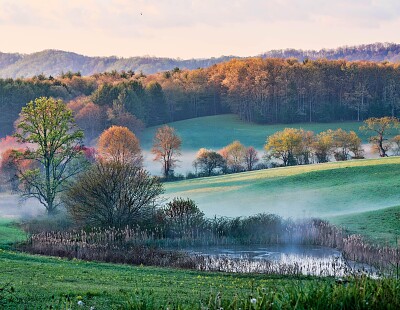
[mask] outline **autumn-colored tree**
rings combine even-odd
[[[238,172],[243,171],[246,152],[246,147],[238,141],[235,141],[225,147],[221,150],[219,152],[221,155],[226,161],[227,166],[231,172],[235,173]]]
[[[285,167],[286,166],[293,165],[297,163],[295,156],[298,151],[302,146],[303,137],[301,129],[290,128],[286,128],[282,131],[279,131],[268,137],[265,149],[271,156],[282,160]]]
[[[198,153],[197,152],[196,158],[193,164],[196,168],[196,169],[200,169],[201,172],[207,176],[211,176],[214,172],[215,169],[222,169],[225,167],[226,163],[225,159],[218,153],[214,151],[205,149],[206,148],[201,148]]]
[[[328,162],[334,151],[335,147],[333,135],[334,135],[333,131],[329,129],[329,130],[322,132],[320,132],[317,136],[316,134],[315,140],[312,145],[313,151],[315,155],[317,162],[320,163]]]
[[[162,169],[164,177],[167,179],[173,176],[173,168],[175,167],[178,160],[177,158],[181,155],[180,150],[182,142],[180,138],[175,131],[175,129],[167,125],[158,128],[155,135],[151,151],[155,156],[153,161],[160,161],[162,164]]]
[[[143,158],[139,142],[135,134],[131,132],[128,128],[124,127],[116,126],[112,126],[106,130],[101,134],[99,138],[97,147],[100,158],[107,161],[115,161],[123,163],[127,163],[131,164],[135,166],[141,166],[142,164]]]
[[[106,124],[106,120],[105,109],[93,103],[90,99],[91,98],[82,96],[68,102],[67,107],[74,112],[74,118],[78,127],[84,131],[86,140],[90,141],[99,135],[104,128]]]
[[[144,123],[140,120],[134,115],[126,111],[124,107],[121,103],[114,102],[112,108],[107,109],[107,114],[108,120],[112,125],[126,127],[136,134],[138,134],[143,131],[144,127],[145,127]]]
[[[350,152],[353,152],[355,158],[363,157],[362,156],[363,151],[361,147],[361,140],[358,136],[354,131],[347,132],[340,128],[333,132],[334,144],[337,150],[334,152],[335,160],[340,161],[348,160],[350,157]]]
[[[259,160],[258,153],[254,147],[253,146],[249,146],[251,147],[246,148],[246,153],[245,151],[244,159],[246,166],[247,171],[249,171],[253,170],[255,165]]]
[[[40,203],[44,205],[49,214],[53,214],[59,205],[58,195],[65,189],[65,183],[70,179],[81,171],[83,167],[75,161],[82,154],[78,147],[82,144],[83,132],[77,129],[74,120],[72,111],[60,100],[56,100],[52,98],[41,97],[29,102],[26,107],[22,108],[20,118],[15,136],[20,143],[31,143],[35,145],[35,148],[27,148],[22,152],[17,153],[19,159],[26,160],[32,160],[38,165],[38,169],[29,169],[25,171],[19,171],[20,179],[24,186],[22,194],[25,197],[33,197],[39,200]]]
[[[395,130],[398,132],[399,124],[399,120],[394,117],[382,117],[380,118],[370,118],[364,121],[364,125],[360,127],[360,131],[361,130],[374,133],[375,135],[370,137],[370,141],[376,148],[379,152],[380,157],[384,157],[388,156],[387,152],[390,148],[390,144],[387,137],[387,134]]]
[[[18,167],[21,166],[28,166],[26,160],[24,165],[23,161],[18,161],[16,157],[16,152],[20,151],[21,153],[22,149],[17,150],[11,149],[6,149],[1,155],[0,160],[1,158],[0,165],[0,182],[4,188],[9,188],[13,192],[17,192],[19,188],[19,171],[26,167]]]

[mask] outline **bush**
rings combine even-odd
[[[94,165],[88,170],[80,176],[64,195],[63,201],[67,209],[78,224],[83,226],[92,227],[112,227],[121,228],[136,224],[145,213],[151,211],[157,197],[163,192],[163,188],[158,178],[150,176],[144,169],[126,163],[110,161],[112,162],[100,162]]]

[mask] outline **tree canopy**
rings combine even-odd
[[[15,135],[19,142],[33,144],[34,146],[25,149],[17,154],[20,160],[31,160],[35,162],[38,168],[34,169],[20,170],[19,174],[23,185],[23,190],[22,195],[25,197],[33,197],[39,200],[40,203],[44,205],[49,214],[54,213],[59,203],[58,194],[64,190],[66,182],[82,170],[82,165],[74,161],[79,157],[81,153],[80,148],[83,136],[83,132],[78,130],[74,121],[72,111],[68,109],[63,101],[50,98],[42,97],[29,102],[26,107],[22,108]]]

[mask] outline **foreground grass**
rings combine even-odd
[[[175,182],[166,184],[166,193],[168,197],[182,196],[194,199],[200,208],[208,216],[220,215],[225,216],[245,216],[263,212],[276,214],[288,217],[328,217],[380,209],[398,204],[400,200],[400,157],[390,157],[381,159],[361,160],[270,169],[243,173]]]
[[[356,122],[326,123],[305,123],[265,125],[243,122],[235,114],[227,114],[225,115],[220,115],[197,118],[170,123],[169,125],[175,128],[182,139],[182,148],[184,151],[197,150],[202,147],[214,149],[219,149],[235,140],[239,140],[246,145],[251,145],[258,149],[262,149],[268,136],[287,127],[300,128],[307,130],[311,130],[317,133],[330,129],[334,130],[339,128],[356,131],[366,143],[369,137],[358,130],[362,123]],[[147,150],[151,148],[153,136],[158,127],[147,128],[141,135],[140,139],[142,147]]]
[[[0,218],[0,249],[9,249],[14,243],[26,240],[26,233],[23,232],[13,220]]]
[[[6,250],[12,241],[22,241],[23,233],[8,220],[0,220],[0,231],[5,233],[0,236],[0,309],[7,309],[221,309],[383,309],[398,309],[400,305],[400,282],[393,279],[374,280],[365,278],[348,279],[344,282],[331,278],[287,277],[241,274],[214,273],[161,268],[100,263],[47,257],[14,252]]]
[[[386,208],[385,209],[366,212],[350,214],[345,216],[339,216],[330,218],[329,221],[334,224],[346,228],[350,233],[359,234],[364,236],[373,243],[386,244],[393,246],[400,246],[400,206]]]

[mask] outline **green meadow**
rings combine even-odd
[[[370,241],[373,243],[395,246],[400,246],[400,206],[396,206],[377,210],[350,214],[343,216],[338,216],[329,218],[330,222],[336,225],[344,227],[349,233],[358,234],[365,236]]]
[[[311,130],[317,133],[330,129],[334,130],[340,128],[348,131],[353,130],[362,138],[364,142],[367,142],[368,136],[360,132],[359,127],[363,124],[356,122],[328,123],[305,123],[265,125],[243,122],[235,114],[227,114],[223,115],[209,116],[169,123],[168,125],[174,127],[182,140],[182,151],[196,151],[203,147],[217,150],[225,146],[235,140],[238,140],[246,146],[252,145],[257,149],[262,149],[268,136],[287,127],[302,128],[305,130]],[[152,127],[146,129],[140,136],[141,146],[146,150],[150,149],[152,144],[152,140],[156,130],[159,127]]]
[[[382,306],[386,309],[397,309],[400,305],[400,288],[397,281],[393,279],[374,280],[366,278],[355,278],[344,284],[336,282],[334,278],[270,276],[259,274],[233,274],[193,271],[165,268],[159,268],[90,262],[63,259],[15,252],[5,249],[4,246],[21,239],[23,233],[9,221],[1,220],[0,225],[0,264],[1,268],[0,279],[0,309],[181,309],[310,309],[354,309],[378,309]]]
[[[388,157],[390,158],[360,160],[268,169],[243,173],[165,183],[167,197],[188,197],[194,200],[207,216],[246,216],[262,212],[278,214],[285,217],[320,217],[324,218],[361,212],[376,210],[398,205],[400,201],[400,157]]]

